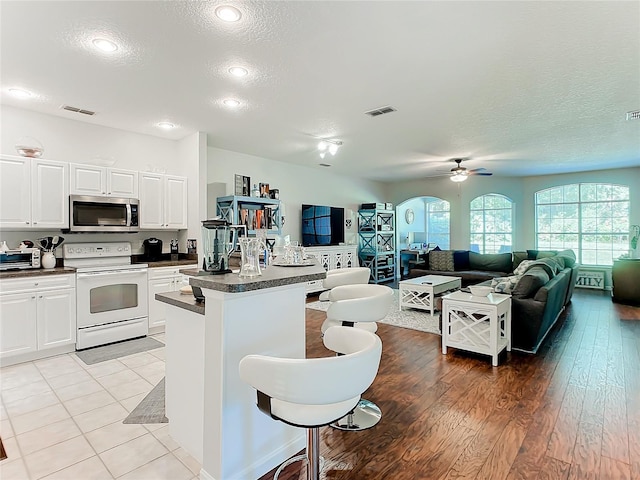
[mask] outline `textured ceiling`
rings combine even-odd
[[[206,131],[211,146],[313,167],[322,162],[316,148],[319,137],[335,138],[345,143],[336,156],[325,158],[335,172],[383,180],[425,177],[448,171],[450,157],[470,157],[467,168],[483,167],[497,175],[531,175],[640,166],[640,120],[626,121],[625,112],[640,109],[640,2],[569,2],[291,1],[233,2],[244,14],[239,22],[226,25],[213,14],[220,2],[1,1],[1,59],[2,103],[76,120],[179,140],[196,131]],[[111,38],[121,46],[113,55],[98,54],[90,44],[95,36]],[[11,87],[27,88],[38,96],[20,101],[6,93]],[[372,119],[363,112],[388,104],[398,111]],[[59,109],[64,104],[98,112],[92,118]],[[244,65],[251,73],[241,80],[228,74],[229,66]],[[222,98],[237,97],[243,104],[234,111],[222,106]],[[166,133],[155,125],[161,121],[170,121],[179,127]]]

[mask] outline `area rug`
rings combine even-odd
[[[93,348],[76,352],[76,354],[85,364],[90,365],[142,352],[159,348],[165,346],[162,342],[150,337],[145,337],[134,339]]]
[[[165,379],[163,378],[140,403],[123,421],[124,424],[143,424],[168,423],[168,419],[165,415]]]
[[[439,314],[432,315],[427,311],[403,307],[402,311],[398,311],[399,297],[399,291],[394,288],[394,298],[392,304],[386,317],[379,322],[391,325],[440,335],[439,324]],[[330,301],[316,301],[305,304],[306,308],[324,311],[328,309]]]

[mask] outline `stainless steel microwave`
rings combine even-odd
[[[104,197],[94,196],[70,195],[70,232],[102,232],[106,233],[117,232],[139,232],[139,200],[131,198]]]

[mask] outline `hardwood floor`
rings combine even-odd
[[[640,480],[640,308],[614,304],[606,292],[576,289],[573,300],[536,355],[503,352],[500,367],[491,368],[490,358],[449,349],[449,355],[442,355],[439,336],[382,324],[377,331],[383,342],[383,353],[378,376],[364,397],[375,402],[384,413],[381,422],[371,429],[360,432],[343,432],[327,427],[321,428],[321,454],[326,460],[322,478],[336,479],[450,480],[454,479],[565,480]],[[325,356],[331,353],[323,347],[319,332],[325,313],[307,309],[307,357]],[[305,479],[305,468],[298,462],[286,468],[280,476],[281,480]],[[273,470],[259,480],[272,479]]]

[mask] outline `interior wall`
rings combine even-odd
[[[281,202],[285,205],[286,214],[283,235],[290,235],[291,240],[301,241],[301,204],[317,204],[345,208],[345,219],[350,218],[355,219],[355,214],[362,203],[384,201],[384,189],[381,183],[333,174],[330,169],[298,166],[259,157],[221,149],[210,146],[208,150],[208,183],[221,182],[225,184],[227,195],[234,195],[234,174],[249,176],[252,184],[268,183],[270,187],[279,189]],[[352,220],[351,227],[345,229],[345,243],[357,244],[357,224]]]
[[[2,117],[2,126],[0,130],[0,149],[3,154],[18,155],[14,147],[19,138],[25,136],[33,137],[43,144],[44,150],[43,158],[73,163],[94,164],[98,161],[112,161],[115,168],[144,171],[156,171],[169,174],[184,175],[187,167],[179,156],[179,143],[175,141],[69,119],[62,116],[54,116],[3,105],[0,110]]]

